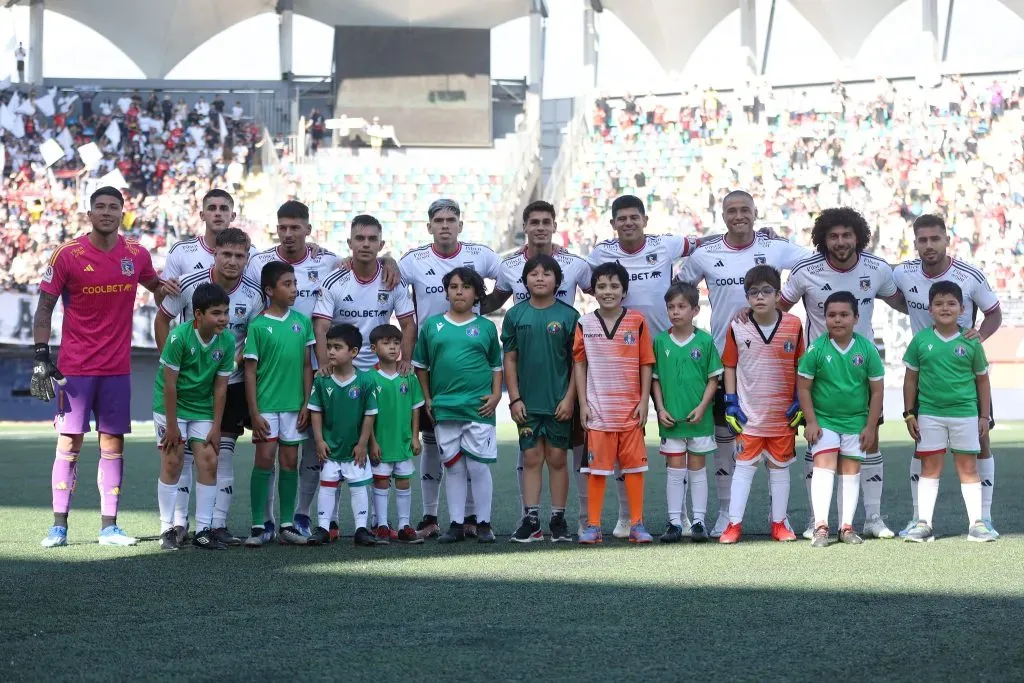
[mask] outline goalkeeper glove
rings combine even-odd
[[[725,419],[728,427],[737,435],[743,433],[743,425],[747,423],[747,418],[740,408],[737,394],[725,394]]]
[[[43,401],[48,402],[53,399],[55,395],[54,382],[63,387],[68,382],[52,361],[50,357],[48,344],[35,344],[34,363],[30,387],[30,392],[33,397]]]
[[[798,400],[794,400],[787,410],[786,415],[789,427],[795,429],[802,425],[806,425],[804,414],[801,408]]]

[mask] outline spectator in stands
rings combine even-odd
[[[19,42],[18,46],[15,52],[16,67],[19,83],[25,83],[25,62],[27,54],[22,43]]]

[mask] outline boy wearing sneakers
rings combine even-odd
[[[211,528],[217,491],[217,448],[227,392],[227,382],[234,369],[235,339],[231,332],[227,331],[229,296],[219,285],[209,283],[198,286],[192,296],[193,319],[177,326],[171,331],[162,351],[154,388],[153,411],[161,459],[161,470],[158,482],[158,500],[161,528],[161,549],[174,551],[180,548],[173,522],[179,479],[183,466],[185,442],[190,444],[198,468],[196,518],[197,525],[193,543],[198,548],[223,550],[228,547],[216,537]]]
[[[745,322],[732,321],[728,329],[723,357],[725,389],[726,421],[736,434],[736,464],[732,480],[729,513],[730,523],[718,541],[728,544],[737,543],[742,535],[742,520],[757,466],[763,458],[767,465],[771,490],[771,537],[777,541],[794,541],[796,537],[786,522],[790,484],[789,465],[794,461],[795,427],[803,417],[795,398],[797,365],[805,350],[801,319],[777,309],[781,284],[779,272],[770,266],[758,265],[748,271],[744,278],[744,287],[751,313]]]
[[[298,446],[306,439],[309,415],[306,405],[312,384],[312,370],[309,347],[315,344],[311,319],[291,309],[297,297],[296,276],[292,265],[279,261],[270,261],[261,270],[261,290],[269,302],[264,312],[250,324],[243,352],[245,363],[245,389],[250,411],[253,441],[256,449],[250,485],[252,524],[251,534],[244,543],[247,548],[262,547],[266,504],[275,457],[279,459],[278,493],[282,520],[288,519],[294,510],[297,491]],[[306,539],[290,523],[280,528],[279,539],[282,544],[305,545]]]
[[[338,488],[343,481],[348,485],[351,507],[355,522],[354,545],[373,546],[378,542],[368,529],[369,501],[367,492],[373,476],[368,455],[368,446],[378,411],[376,400],[376,385],[368,373],[358,373],[352,365],[362,345],[362,334],[353,324],[342,324],[331,327],[326,334],[327,357],[330,374],[319,373],[314,380],[309,402],[313,435],[321,468],[318,502],[318,525],[307,541],[314,546],[329,543],[332,537],[331,528]]]
[[[828,523],[833,489],[838,468],[840,497],[840,516],[839,542],[859,545],[863,540],[852,527],[860,489],[861,465],[867,454],[877,452],[877,429],[882,409],[884,368],[879,354],[872,340],[854,332],[859,318],[858,300],[848,291],[836,291],[823,302],[826,331],[808,349],[800,361],[797,385],[801,409],[806,417],[805,438],[811,450],[814,463],[811,484],[811,500],[814,523],[812,547],[827,547],[829,535]]]
[[[622,307],[622,300],[628,290],[629,278],[626,269],[616,261],[594,267],[591,286],[600,308],[580,318],[576,328],[573,351],[575,378],[582,423],[587,430],[588,501],[589,524],[579,539],[579,543],[588,545],[602,543],[601,513],[607,480],[619,465],[624,478],[631,519],[629,542],[634,543],[650,543],[653,539],[643,524],[643,474],[648,468],[643,429],[647,419],[654,356],[650,335],[645,318],[640,312]]]
[[[388,519],[390,481],[394,479],[398,518],[396,539],[402,543],[417,544],[424,542],[410,524],[412,493],[410,483],[415,473],[414,456],[418,456],[422,449],[419,437],[419,410],[424,403],[421,387],[415,375],[404,376],[399,374],[397,364],[401,353],[402,331],[393,325],[387,324],[374,328],[370,335],[371,348],[378,358],[378,365],[366,373],[376,385],[375,393],[378,411],[374,425],[374,437],[370,453],[374,486],[373,491],[373,504],[378,527],[373,530],[378,541],[391,538]]]
[[[932,519],[947,447],[952,450],[968,515],[969,541],[984,542],[996,540],[996,536],[983,520],[981,483],[976,461],[981,449],[980,442],[988,433],[991,403],[988,363],[983,347],[978,339],[966,339],[957,321],[964,309],[962,289],[953,281],[939,281],[930,286],[928,307],[935,324],[915,334],[904,355],[906,370],[903,389],[905,410],[904,415],[909,433],[916,443],[916,457],[921,460],[922,468],[918,484],[918,523],[906,534],[905,541],[924,542],[933,540]]]
[[[524,264],[521,279],[531,296],[515,305],[506,315],[502,330],[505,378],[510,398],[510,412],[518,427],[520,448],[523,453],[523,494],[524,516],[510,541],[524,543],[543,540],[539,512],[544,462],[548,466],[551,503],[550,533],[552,542],[570,542],[571,538],[565,518],[565,509],[568,492],[567,452],[572,442],[572,418],[576,401],[575,384],[572,372],[572,345],[579,314],[573,307],[555,298],[564,276],[558,262],[551,256],[539,253]]]
[[[693,324],[694,317],[699,314],[699,292],[694,285],[687,283],[673,283],[664,296],[671,327],[654,338],[655,363],[652,390],[658,418],[661,441],[660,453],[666,457],[667,473],[668,528],[659,540],[667,543],[680,541],[683,536],[682,522],[686,483],[688,474],[693,508],[693,522],[690,528],[690,537],[693,542],[702,542],[708,539],[705,518],[707,509],[708,489],[705,467],[706,457],[716,451],[713,414],[707,410],[713,402],[723,368],[713,337]]]

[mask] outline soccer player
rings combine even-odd
[[[487,246],[458,240],[463,227],[460,207],[453,199],[442,198],[433,201],[428,209],[428,230],[433,238],[431,244],[407,252],[399,261],[403,287],[411,287],[416,316],[418,333],[422,333],[427,318],[444,313],[450,308],[442,278],[456,267],[467,267],[473,269],[483,278],[497,280],[500,257]],[[416,528],[424,539],[436,537],[440,531],[437,518],[439,495],[443,470],[431,416],[425,411],[421,420],[423,451],[421,462],[421,487],[423,518]],[[475,512],[474,491],[471,486],[467,496],[464,532],[469,539],[475,537],[478,516]]]
[[[183,543],[174,527],[175,505],[183,463],[184,443],[188,441],[198,467],[196,533],[192,545],[205,549],[227,549],[228,545],[215,534],[213,521],[217,490],[219,432],[224,413],[229,378],[235,370],[235,336],[226,330],[230,301],[227,292],[217,284],[206,283],[192,289],[190,304],[194,318],[176,326],[163,346],[154,387],[153,410],[158,446],[161,456],[161,471],[158,480],[158,502],[160,518],[161,549],[178,550]]]
[[[404,333],[393,325],[385,324],[374,328],[369,337],[371,347],[378,359],[377,366],[367,372],[375,384],[378,412],[374,425],[374,438],[371,447],[371,459],[374,484],[373,505],[379,529],[374,529],[374,536],[380,541],[391,538],[388,517],[390,483],[394,478],[398,518],[397,531],[394,536],[400,543],[419,544],[424,542],[411,525],[411,480],[415,473],[414,457],[420,454],[422,447],[419,436],[420,408],[425,404],[418,378],[400,374],[399,369]]]
[[[823,306],[831,294],[838,291],[851,292],[858,300],[859,315],[856,330],[861,336],[875,340],[872,322],[875,298],[880,298],[898,310],[900,306],[899,296],[890,266],[883,260],[865,251],[871,241],[871,231],[864,217],[854,209],[843,207],[826,209],[816,217],[812,230],[812,244],[819,253],[798,263],[788,277],[780,298],[780,308],[788,312],[796,302],[802,301],[806,314],[806,339],[812,342],[828,330]],[[875,538],[893,538],[894,534],[886,525],[881,515],[881,499],[883,487],[883,462],[880,450],[869,452],[863,461],[861,483],[865,513],[862,534]],[[805,454],[805,483],[809,501],[812,500],[812,473],[815,468],[812,451],[809,447]],[[813,536],[816,520],[812,513],[803,536],[809,539]],[[846,492],[840,487],[840,497]]]
[[[56,248],[42,276],[33,327],[35,360],[31,384],[31,395],[46,402],[57,396],[55,427],[59,433],[51,479],[54,522],[42,544],[46,548],[66,545],[69,509],[77,478],[77,466],[85,434],[90,431],[90,416],[95,415],[100,453],[97,480],[101,502],[100,545],[126,546],[137,543],[116,524],[122,482],[124,434],[130,433],[131,349],[134,304],[139,285],[155,292],[160,283],[148,252],[135,241],[117,234],[123,218],[123,198],[120,190],[105,185],[90,195],[88,215],[92,230]],[[59,298],[63,300],[62,342],[57,368],[50,356],[49,347],[53,312]]]
[[[509,391],[511,416],[518,425],[520,448],[524,460],[523,479],[523,501],[525,515],[510,540],[523,543],[543,540],[539,512],[544,463],[548,466],[551,505],[550,529],[552,542],[572,541],[564,515],[568,490],[567,452],[572,440],[572,419],[576,403],[575,384],[572,369],[572,345],[579,314],[572,306],[555,297],[563,283],[563,271],[553,256],[541,254],[528,259],[519,278],[528,286],[530,297],[518,303],[506,314],[502,328],[505,381]]]
[[[708,496],[707,478],[705,469],[706,457],[716,451],[712,413],[708,412],[718,388],[723,366],[712,335],[694,326],[693,320],[699,313],[699,292],[693,284],[678,282],[671,285],[664,298],[672,328],[656,336],[653,343],[655,360],[652,390],[658,417],[661,440],[660,452],[666,459],[667,473],[666,490],[669,520],[667,530],[659,540],[668,543],[681,541],[683,534],[682,524],[686,479],[688,474],[693,504],[693,523],[688,533],[693,542],[702,542],[708,538],[705,520]]]
[[[831,293],[824,303],[827,332],[815,340],[800,361],[797,382],[799,400],[806,419],[805,437],[812,450],[814,462],[811,496],[814,525],[811,547],[827,547],[829,535],[828,524],[833,487],[838,468],[841,492],[839,542],[857,544],[864,542],[852,526],[859,490],[861,462],[877,445],[877,428],[882,409],[884,369],[881,358],[872,340],[854,332],[859,316],[858,298],[846,290]]]
[[[955,282],[939,281],[929,287],[929,308],[935,324],[915,335],[904,356],[906,371],[904,382],[904,416],[909,433],[916,443],[915,455],[923,464],[918,486],[918,522],[905,536],[905,541],[924,542],[933,540],[933,515],[947,446],[952,450],[967,511],[969,530],[968,540],[978,542],[995,541],[996,537],[984,522],[982,515],[982,487],[976,461],[981,448],[979,439],[988,433],[990,414],[990,392],[987,361],[983,346],[978,339],[965,339],[958,319],[964,314],[963,292]]]
[[[494,411],[502,395],[502,362],[497,330],[492,322],[474,312],[474,308],[485,294],[483,280],[474,269],[458,266],[441,279],[451,305],[449,311],[426,319],[419,335],[413,357],[424,398],[425,411],[435,425],[435,433],[440,456],[446,469],[446,491],[451,521],[450,528],[438,539],[442,544],[465,540],[465,507],[468,486],[473,486],[477,513],[477,540],[481,543],[494,543],[495,537],[490,523],[492,503],[492,478],[489,465],[495,463],[498,455]]]
[[[233,458],[237,439],[249,425],[249,409],[245,398],[244,375],[241,358],[248,327],[264,309],[264,301],[260,286],[242,275],[248,259],[249,237],[238,228],[225,228],[216,233],[215,259],[212,268],[187,274],[180,279],[180,294],[168,295],[160,305],[154,323],[154,332],[158,349],[162,351],[172,325],[178,322],[194,320],[192,296],[199,287],[213,282],[227,291],[230,300],[227,325],[236,340],[235,369],[228,381],[227,397],[220,429],[217,464],[217,491],[214,519],[214,535],[220,542],[234,546],[241,545],[241,540],[232,535],[227,528],[227,519],[233,494],[234,475]],[[190,446],[186,443],[173,520],[180,546],[187,535],[190,491],[192,480],[193,455]]]
[[[581,418],[588,431],[588,525],[579,539],[580,544],[602,544],[601,514],[607,478],[618,469],[623,475],[630,516],[629,542],[649,544],[653,539],[643,524],[643,473],[649,469],[643,431],[647,419],[654,355],[647,321],[639,312],[623,307],[622,302],[629,289],[629,274],[619,263],[606,263],[593,268],[592,289],[599,305],[599,309],[580,318],[575,331],[573,351],[575,380]]]
[[[358,372],[352,363],[363,344],[362,334],[353,324],[343,324],[332,327],[327,333],[327,358],[330,374],[317,373],[309,400],[314,440],[321,465],[318,504],[318,524],[307,541],[312,545],[326,544],[336,537],[329,527],[338,525],[333,519],[338,488],[341,482],[347,483],[355,525],[354,544],[358,546],[375,546],[377,541],[368,529],[369,499],[367,492],[373,477],[367,449],[378,410],[376,400],[376,385],[368,374]]]
[[[723,352],[728,331],[734,317],[749,306],[744,286],[744,275],[756,265],[768,265],[780,271],[792,269],[798,262],[812,255],[810,250],[764,232],[755,232],[757,213],[753,197],[745,191],[735,190],[725,196],[722,203],[722,214],[727,230],[725,235],[702,239],[697,249],[685,261],[675,280],[697,285],[703,280],[707,286],[711,307],[711,331],[719,353]],[[720,385],[713,406],[716,446],[714,461],[715,484],[719,507],[718,519],[710,535],[719,538],[728,524],[731,484],[734,467],[735,436],[725,421],[724,387]]]
[[[312,384],[311,347],[315,345],[311,320],[292,308],[297,296],[295,269],[289,264],[272,260],[264,266],[261,276],[261,288],[268,301],[267,309],[250,325],[244,347],[245,375],[244,384],[249,407],[253,438],[256,450],[250,485],[252,517],[251,535],[245,541],[245,547],[259,547],[264,544],[266,502],[276,455],[280,462],[278,488],[282,513],[295,509],[298,446],[306,439],[309,417],[307,403]],[[282,544],[303,545],[307,539],[291,524],[283,522],[279,536]]]
[[[1001,327],[1002,317],[999,300],[981,271],[947,254],[949,239],[944,221],[940,216],[926,214],[918,217],[913,224],[916,250],[919,258],[902,263],[894,268],[894,277],[901,294],[905,299],[912,331],[915,335],[932,324],[927,297],[931,285],[940,281],[955,282],[963,292],[964,311],[959,320],[964,336],[969,339],[976,338],[983,342],[993,335]],[[994,457],[991,451],[990,440],[987,434],[981,438],[981,452],[977,459],[977,467],[982,483],[982,500],[983,518],[989,530],[999,537],[992,524],[991,510],[994,487]],[[912,458],[911,463],[911,488],[914,507],[914,517],[900,535],[904,536],[917,523],[918,483],[922,465],[920,459]],[[976,331],[974,326],[979,309],[984,316],[981,324]],[[994,421],[990,421],[990,430],[994,425]]]
[[[332,251],[319,248],[308,241],[311,231],[308,206],[298,201],[290,200],[280,206],[277,213],[277,226],[278,246],[258,253],[250,258],[245,275],[254,282],[261,282],[261,274],[265,265],[272,262],[287,263],[293,267],[296,284],[296,296],[293,306],[294,310],[308,318],[312,317],[315,303],[320,294],[322,281],[340,266],[338,258]],[[306,434],[307,441],[302,448],[301,465],[299,470],[300,486],[300,500],[305,500],[305,506],[299,505],[294,513],[307,515],[293,520],[293,524],[302,531],[308,530],[308,516],[310,504],[319,484],[320,467],[313,442]],[[264,543],[273,540],[276,527],[274,520],[274,472],[272,469],[267,504]],[[298,523],[305,522],[305,526]]]
[[[493,290],[481,303],[481,311],[485,314],[500,309],[511,296],[515,305],[529,298],[530,294],[522,276],[524,264],[538,255],[551,256],[558,263],[562,273],[562,281],[555,294],[555,298],[571,306],[575,305],[577,289],[589,294],[592,269],[586,260],[570,252],[553,245],[552,238],[557,229],[554,206],[542,199],[528,204],[523,213],[523,228],[526,239],[526,245],[500,261],[498,277]],[[578,415],[574,415],[572,439],[573,449],[573,470],[576,474],[579,512],[582,530],[587,513],[587,474],[580,471],[585,449],[583,441],[584,433],[578,419]],[[517,466],[517,476],[520,494],[520,507],[523,507],[523,481],[524,453],[520,451]]]
[[[743,277],[751,312],[747,322],[732,321],[722,359],[725,369],[726,419],[737,434],[736,461],[730,496],[729,524],[718,540],[723,544],[737,543],[742,537],[742,519],[757,466],[763,458],[767,464],[771,494],[771,537],[777,541],[791,541],[797,538],[786,523],[790,483],[789,466],[794,459],[795,431],[792,425],[799,417],[794,410],[797,364],[804,351],[802,323],[796,316],[777,310],[781,274],[772,266],[762,265],[750,269]]]

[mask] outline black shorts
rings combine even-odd
[[[727,427],[725,408],[725,392],[724,379],[719,375],[719,380],[718,387],[715,394],[713,402],[713,414],[714,424],[719,427]]]
[[[251,429],[251,421],[244,383],[228,384],[225,406],[220,427],[223,434],[242,434],[246,428]]]

